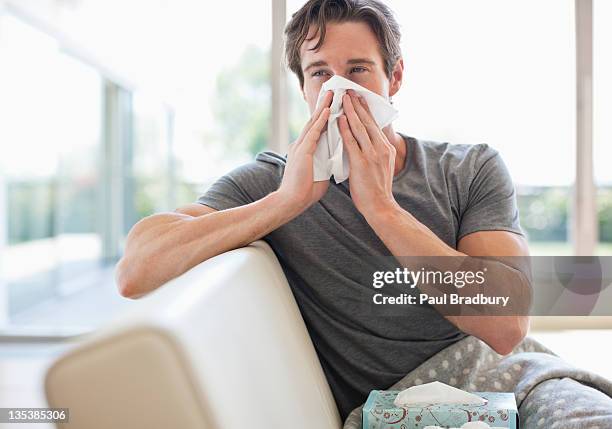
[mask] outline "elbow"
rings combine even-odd
[[[123,257],[116,266],[115,279],[118,291],[120,295],[126,298],[133,299],[141,298],[164,284],[167,279],[160,279],[158,273],[150,268],[157,266],[157,261],[155,255],[138,255],[137,262],[132,258]]]
[[[118,263],[115,269],[115,279],[118,291],[120,295],[126,298],[134,299],[139,297],[138,286],[140,282],[136,274],[134,265],[127,263],[124,256]]]
[[[500,322],[506,327],[499,330],[499,335],[488,343],[495,352],[501,355],[508,355],[519,345],[528,333],[529,325],[529,316],[506,316],[504,319],[511,317],[513,321],[504,320]]]
[[[491,344],[490,345],[494,351],[500,355],[504,356],[510,354],[518,344],[519,342],[512,341],[512,339],[506,339],[498,341]]]
[[[187,215],[169,215],[165,213],[159,213],[144,218],[134,225],[128,234],[125,253],[115,267],[115,281],[119,294],[126,298],[136,299],[146,294],[161,285],[164,278],[157,268],[160,262],[160,257],[165,254],[162,249],[166,246],[166,241],[162,237]]]

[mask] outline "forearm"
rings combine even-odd
[[[201,262],[227,251],[244,246],[264,236],[295,217],[300,213],[300,209],[286,200],[278,192],[274,192],[253,203],[223,211],[219,211],[196,217],[175,213],[162,213],[147,217],[135,225],[128,236],[125,253],[117,268],[117,280],[123,295],[135,298],[139,297],[155,289],[173,278],[182,274]]]
[[[462,287],[444,284],[421,282],[417,286],[422,296],[434,297],[453,294],[461,299],[470,299],[480,294],[486,296],[508,298],[504,305],[478,305],[478,306],[451,304],[448,298],[445,304],[432,304],[442,315],[461,330],[482,339],[499,352],[508,351],[509,344],[519,341],[527,332],[529,306],[531,301],[531,282],[529,261],[528,257],[497,257],[481,258],[471,257],[447,245],[428,228],[394,202],[385,209],[371,210],[372,215],[365,215],[368,222],[379,237],[403,267],[418,270],[423,264],[442,272],[479,273],[484,277],[484,282]]]
[[[466,255],[449,246],[440,239],[426,226],[421,223],[410,213],[400,207],[394,200],[383,209],[375,207],[364,215],[367,221],[378,236],[394,256],[464,256]]]

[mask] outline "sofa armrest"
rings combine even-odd
[[[278,260],[266,242],[258,241],[246,247],[231,251],[205,261],[147,296],[135,302],[130,311],[60,357],[48,370],[44,383],[49,406],[70,408],[70,423],[65,427],[110,428],[278,428],[300,428],[339,429],[341,423],[336,405],[307,330]]]

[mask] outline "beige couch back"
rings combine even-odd
[[[113,429],[198,428],[246,428],[339,429],[341,423],[335,403],[309,336],[283,272],[273,252],[265,242],[259,241],[247,247],[228,252],[204,262],[135,303],[130,311],[58,359],[48,370],[45,383],[49,406],[70,408],[70,422],[65,428]]]

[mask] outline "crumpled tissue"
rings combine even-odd
[[[337,119],[343,114],[342,98],[348,89],[352,89],[360,95],[364,97],[377,125],[382,129],[392,123],[398,117],[398,111],[393,107],[388,99],[339,75],[334,75],[322,85],[316,105],[318,108],[323,101],[326,91],[330,90],[334,93],[326,130],[322,133],[316,148],[313,159],[314,181],[320,181],[329,180],[333,175],[336,183],[341,183],[349,177],[349,166],[348,157],[341,137]]]

